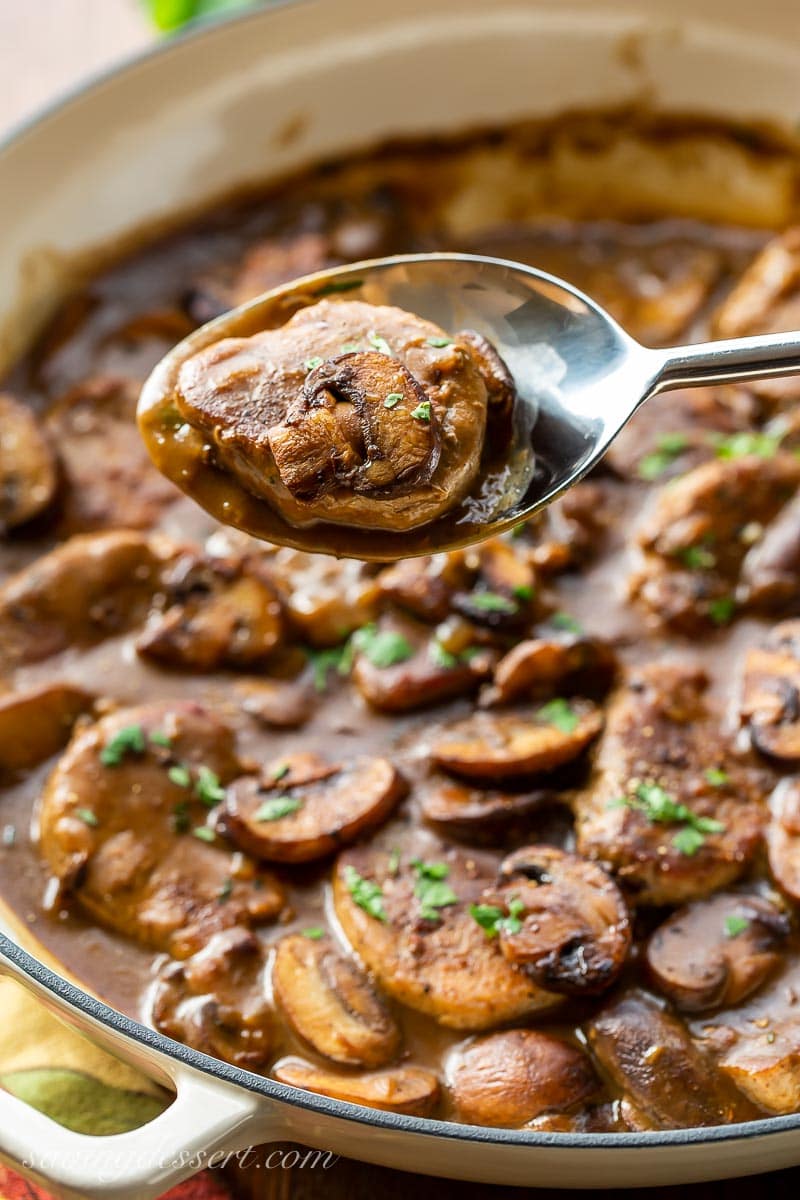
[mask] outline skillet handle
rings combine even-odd
[[[196,1068],[131,1035],[135,1024],[67,983],[0,933],[0,974],[18,981],[63,1022],[176,1092],[174,1102],[152,1122],[131,1132],[108,1136],[90,1136],[70,1131],[5,1091],[0,1090],[0,1159],[16,1170],[68,1200],[150,1200],[206,1167],[222,1167],[224,1158],[251,1145],[280,1138],[279,1121],[273,1118],[262,1097]]]

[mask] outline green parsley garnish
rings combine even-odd
[[[730,776],[725,770],[718,768],[708,768],[704,773],[706,781],[713,787],[723,787],[730,782]]]
[[[166,748],[170,748],[171,744],[171,738],[164,731],[152,731],[149,736],[149,741],[155,745]]]
[[[79,808],[74,810],[74,815],[86,825],[94,828],[99,826],[99,821],[96,815],[91,809],[85,808]]]
[[[520,917],[524,910],[524,903],[515,897],[510,897],[508,904],[508,913],[498,906],[487,904],[471,904],[469,908],[470,915],[484,930],[488,938],[494,938],[501,932],[512,935],[520,932],[522,925]]]
[[[733,597],[727,596],[720,597],[710,602],[708,606],[708,615],[713,623],[720,626],[728,624],[731,620],[735,612],[736,607],[736,603]]]
[[[339,645],[321,650],[306,649],[306,654],[313,667],[315,691],[322,692],[326,691],[329,672],[334,670],[341,676],[348,675],[352,666],[353,649],[350,640]]]
[[[199,800],[205,805],[210,808],[225,799],[225,791],[217,774],[205,765],[200,765],[198,769],[198,776],[195,786],[195,791]]]
[[[394,392],[387,395],[384,401],[384,407],[387,409],[393,409],[403,398],[403,394],[401,393]]]
[[[375,667],[384,668],[409,660],[414,654],[414,649],[410,642],[401,634],[392,630],[380,630],[373,624],[368,624],[355,632],[352,638],[353,649],[364,655]]]
[[[351,280],[333,280],[323,285],[313,293],[317,297],[322,297],[333,294],[346,292],[357,289],[363,286],[363,279],[355,279]]]
[[[374,331],[370,331],[367,339],[372,347],[379,352],[392,357],[392,350],[388,342],[381,336]]]
[[[417,876],[415,893],[420,905],[420,915],[424,920],[436,921],[440,919],[440,909],[458,903],[458,897],[446,880],[449,874],[448,864],[441,862],[427,863],[419,859],[415,859],[410,862]]]
[[[400,867],[400,854],[399,850],[395,849],[391,851],[387,864],[387,871],[389,875],[394,876],[398,874]]]
[[[736,459],[749,456],[765,458],[773,457],[780,448],[781,437],[760,432],[741,432],[716,440],[716,456],[723,459]]]
[[[685,826],[678,831],[672,839],[672,844],[679,853],[687,857],[693,857],[703,845],[705,841],[704,835],[698,830],[690,826]]]
[[[682,855],[693,857],[704,843],[706,834],[725,832],[726,825],[718,820],[696,814],[684,804],[678,802],[662,787],[656,783],[642,782],[636,788],[633,796],[624,797],[612,803],[611,807],[623,806],[642,812],[650,822],[662,824],[679,824],[684,827],[678,830],[672,840],[673,845]]]
[[[177,764],[170,767],[168,771],[168,777],[171,782],[177,786],[188,789],[191,785],[191,774],[187,766],[183,764]]]
[[[188,832],[191,826],[191,822],[188,809],[186,802],[180,802],[173,807],[172,820],[174,831],[179,834],[184,834]]]
[[[656,479],[668,469],[672,464],[687,448],[689,443],[686,435],[678,433],[663,434],[657,441],[654,451],[644,456],[639,462],[637,471],[639,478],[648,482]]]
[[[562,611],[558,611],[549,618],[549,622],[554,628],[578,635],[583,634],[583,629],[579,622],[569,613]]]
[[[305,361],[305,368],[310,371],[318,367],[323,363],[324,359],[318,356],[315,356]]]
[[[383,922],[388,920],[383,903],[383,892],[381,886],[374,881],[363,877],[348,863],[344,868],[344,882],[355,903],[374,918]]]
[[[729,938],[734,938],[747,930],[749,926],[749,920],[737,914],[732,914],[726,917],[724,924],[725,936]]]
[[[302,935],[310,940],[317,941],[322,939],[326,935],[326,930],[321,926],[312,926],[302,930]]]
[[[225,880],[220,889],[217,897],[220,902],[224,902],[230,899],[233,891],[234,883],[233,879],[229,877],[229,878]]]
[[[523,602],[528,602],[532,600],[535,594],[535,590],[532,585],[525,584],[516,586],[513,589],[513,594],[515,598]]]
[[[527,530],[528,522],[526,521],[521,521],[513,526],[511,530],[511,535],[512,539],[517,539],[524,536]]]
[[[344,343],[340,348],[340,353],[345,354],[352,353],[356,353],[360,351],[360,347],[355,343]]]
[[[142,726],[138,724],[121,728],[113,735],[100,752],[100,761],[105,766],[115,766],[120,764],[127,755],[138,755],[144,753],[147,748]]]
[[[214,842],[216,836],[214,830],[205,825],[196,827],[192,831],[193,835],[199,840],[208,843]]]
[[[431,419],[431,402],[427,400],[420,402],[420,403],[410,414],[412,418],[428,423]]]
[[[271,779],[276,782],[277,782],[286,777],[290,770],[290,765],[287,763],[283,763],[274,768],[271,774]]]
[[[258,822],[268,822],[278,820],[295,812],[301,807],[301,799],[287,795],[279,795],[268,800],[260,806],[254,814],[253,819]]]
[[[469,601],[471,606],[481,611],[493,612],[512,615],[518,612],[518,605],[508,597],[491,591],[477,591],[470,594]]]
[[[534,715],[538,720],[551,726],[566,734],[572,733],[579,724],[579,716],[574,711],[568,701],[563,698],[554,698],[537,709]]]
[[[453,339],[446,337],[430,337],[426,339],[427,344],[435,348],[443,348],[453,344]]]
[[[685,566],[692,570],[713,568],[716,564],[716,557],[714,553],[706,547],[700,546],[689,546],[679,551],[678,556]]]

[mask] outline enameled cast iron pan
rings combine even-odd
[[[294,0],[168,43],[55,106],[0,147],[0,370],[4,369],[46,317],[93,246],[118,242],[133,231],[195,208],[247,182],[273,177],[315,160],[403,134],[445,133],[578,107],[605,107],[646,97],[667,110],[794,123],[800,118],[800,29],[794,5],[781,0],[589,0],[396,0],[389,6],[357,0]],[[526,1186],[607,1188],[702,1181],[800,1164],[800,1114],[721,1128],[615,1135],[552,1134],[479,1128],[377,1112],[292,1089],[189,1050],[115,1012],[0,934],[0,971],[18,980],[70,1024],[176,1092],[176,1102],[151,1124],[127,1134],[95,1139],[69,1132],[0,1090],[0,1157],[69,1196],[148,1200],[207,1163],[210,1155],[270,1141],[290,1140],[377,1163],[456,1178]],[[637,54],[623,53],[635,38]]]

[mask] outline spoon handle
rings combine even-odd
[[[662,360],[656,378],[654,390],[658,392],[678,387],[739,382],[776,376],[800,374],[800,331],[716,341],[652,352]]]

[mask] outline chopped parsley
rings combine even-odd
[[[171,748],[172,739],[165,732],[156,730],[150,733],[149,738],[151,744],[165,748]]]
[[[426,339],[427,344],[435,348],[443,348],[453,344],[453,339],[446,337],[430,337]]]
[[[271,774],[271,779],[276,782],[277,782],[286,777],[290,770],[290,765],[287,763],[283,763],[274,768]]]
[[[472,607],[482,611],[512,615],[518,612],[518,604],[508,597],[491,591],[477,591],[470,594],[469,600]]]
[[[677,433],[663,434],[657,441],[654,451],[644,456],[638,464],[637,472],[640,479],[650,482],[656,479],[668,469],[673,463],[688,447],[688,439],[685,434]]]
[[[730,781],[730,776],[726,771],[720,768],[708,768],[704,773],[706,781],[713,787],[725,787]]]
[[[554,698],[537,709],[534,715],[540,721],[552,726],[565,734],[571,734],[579,724],[579,717],[565,698]]]
[[[403,393],[394,392],[387,395],[384,401],[384,407],[387,409],[393,409],[403,398]]]
[[[722,626],[728,624],[731,620],[734,614],[736,607],[736,603],[733,597],[727,596],[723,596],[711,601],[708,606],[708,616],[715,625]]]
[[[731,914],[725,918],[724,926],[725,936],[729,938],[734,938],[746,931],[749,926],[749,920],[738,914]]]
[[[254,820],[258,822],[267,822],[279,820],[297,811],[301,806],[301,799],[286,794],[274,797],[263,803],[254,814]]]
[[[321,940],[326,935],[326,930],[321,926],[311,926],[301,931],[303,936],[313,941]]]
[[[686,547],[678,552],[678,556],[685,566],[691,570],[704,569],[708,569],[713,568],[716,564],[716,557],[714,553],[706,547],[693,545]]]
[[[207,766],[201,765],[198,769],[198,776],[195,786],[195,791],[199,800],[205,805],[210,808],[225,799],[225,791],[217,774]]]
[[[469,646],[457,653],[449,650],[435,637],[429,644],[428,650],[430,658],[434,665],[443,669],[451,669],[463,664],[469,663],[481,651],[479,646]]]
[[[427,863],[419,859],[415,859],[410,862],[417,876],[415,894],[420,904],[420,916],[425,920],[438,921],[441,915],[439,910],[457,903],[459,899],[450,885],[446,881],[449,874],[448,864],[441,862]]]
[[[74,815],[86,825],[95,828],[99,826],[99,821],[96,815],[91,809],[85,808],[79,808],[74,810]]]
[[[774,456],[780,448],[781,437],[761,432],[739,432],[716,441],[716,451],[717,457],[730,460],[750,456],[769,458]]]
[[[532,600],[535,594],[535,590],[532,585],[524,584],[513,587],[513,594],[516,599],[523,602],[528,602]]]
[[[360,351],[360,347],[355,343],[343,343],[340,348],[340,354],[358,353]]]
[[[313,668],[315,691],[322,692],[326,691],[329,672],[335,670],[341,677],[349,674],[352,664],[352,644],[347,641],[339,645],[321,650],[306,649],[306,654]]]
[[[579,635],[583,633],[583,629],[579,622],[569,613],[562,611],[557,611],[550,617],[549,622],[556,629]]]
[[[215,832],[209,827],[204,825],[196,827],[192,830],[193,836],[202,841],[208,843],[214,842],[216,837]]]
[[[411,411],[411,417],[424,422],[429,423],[431,419],[431,403],[428,399],[421,402],[416,408]]]
[[[388,919],[384,908],[382,887],[373,880],[367,879],[359,874],[352,865],[348,864],[344,866],[344,882],[355,903],[371,916],[385,923]]]
[[[168,777],[170,781],[177,786],[188,789],[191,785],[191,774],[188,767],[184,764],[177,764],[170,767],[168,771]]]
[[[374,331],[371,331],[368,336],[369,344],[377,351],[388,356],[392,356],[392,350],[388,342],[381,336]]]
[[[524,910],[524,903],[515,897],[510,897],[508,904],[508,913],[498,906],[489,904],[471,904],[469,908],[470,915],[484,930],[488,938],[493,938],[502,932],[512,935],[520,932],[522,928],[520,917]]]
[[[650,822],[662,824],[677,824],[682,826],[673,837],[672,844],[682,855],[693,857],[705,842],[705,835],[724,832],[726,825],[715,819],[697,814],[682,803],[676,801],[661,785],[650,782],[638,783],[632,796],[623,797],[612,803],[611,807],[626,807],[642,812]]]
[[[387,865],[387,871],[390,876],[395,876],[398,874],[400,867],[400,854],[399,850],[395,849],[390,853]]]
[[[324,361],[322,357],[318,356],[315,356],[305,361],[305,368],[310,371],[320,366]]]
[[[409,660],[414,654],[414,649],[408,639],[398,632],[391,630],[380,630],[373,624],[368,624],[355,632],[352,638],[353,649],[364,655],[375,667],[384,668]]]
[[[528,521],[521,521],[513,526],[511,530],[511,535],[512,539],[518,539],[524,536],[527,530]]]
[[[100,753],[100,761],[105,766],[119,766],[127,755],[140,755],[146,751],[146,743],[144,733],[141,725],[137,724],[120,728],[104,746]]]
[[[333,280],[323,285],[315,291],[314,296],[319,297],[355,290],[363,286],[363,279],[353,279],[351,280]]]

